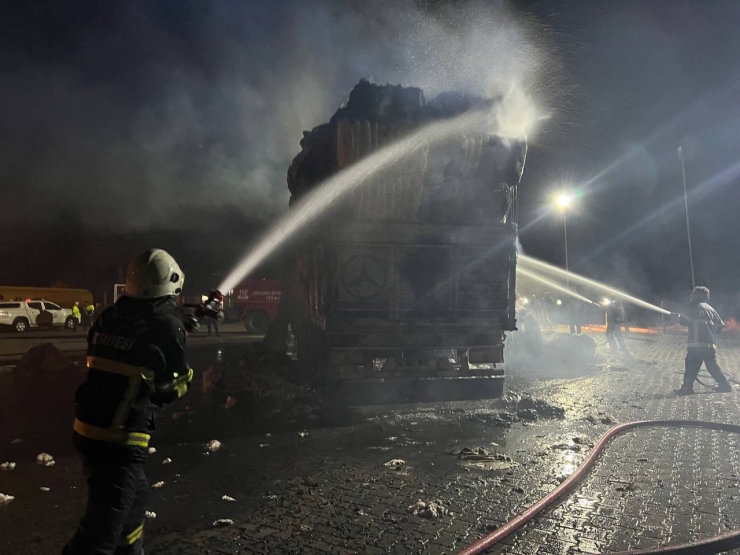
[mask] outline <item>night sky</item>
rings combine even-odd
[[[59,1],[5,3],[0,24],[0,253],[0,284],[46,285],[56,282],[97,289],[115,281],[130,256],[151,245],[169,249],[179,260],[194,287],[214,287],[267,224],[287,209],[286,170],[299,148],[301,132],[327,120],[360,78],[423,87],[428,99],[444,90],[465,89],[482,95],[498,82],[518,80],[549,117],[534,134],[520,191],[520,225],[525,253],[563,265],[562,220],[544,210],[554,189],[568,184],[583,192],[568,222],[571,267],[650,299],[686,297],[690,281],[678,146],[684,149],[698,281],[740,304],[740,148],[740,64],[740,3],[733,0],[444,2],[438,1],[153,1],[107,3]]]

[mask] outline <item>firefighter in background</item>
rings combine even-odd
[[[616,353],[618,346],[624,356],[631,356],[622,334],[621,328],[627,321],[626,312],[622,303],[618,298],[607,299],[607,307],[606,312],[607,316],[606,335],[611,353]]]
[[[545,292],[540,303],[542,315],[541,326],[552,332],[554,325],[552,321],[551,316],[555,304],[552,298],[552,296],[549,292]]]
[[[685,370],[683,383],[678,392],[679,396],[693,394],[693,384],[696,379],[703,363],[712,377],[717,383],[716,392],[730,392],[732,388],[716,360],[716,334],[722,330],[724,323],[713,307],[708,304],[710,293],[709,288],[698,286],[693,289],[687,311],[679,315],[679,322],[688,328],[687,354],[685,360]]]
[[[94,321],[95,312],[96,308],[92,301],[90,301],[85,305],[84,310],[88,329],[91,327]]]
[[[212,325],[215,330],[216,337],[220,337],[219,323],[217,319],[207,318],[206,321],[208,336],[212,336]],[[220,312],[223,311],[223,302],[219,302],[215,305],[215,309]]]
[[[76,300],[72,308],[72,314],[75,320],[75,327],[81,325],[82,318],[81,316],[81,312],[79,306],[79,302],[77,301]]]
[[[148,485],[144,470],[151,431],[154,427],[154,409],[177,399],[185,394],[192,380],[193,373],[188,364],[185,349],[186,334],[176,296],[182,292],[184,276],[176,261],[165,251],[153,248],[135,257],[128,266],[125,283],[125,294],[98,318],[88,335],[87,378],[77,390],[73,441],[83,459],[89,489],[86,512],[76,533],[64,549],[62,555],[143,555],[143,532]]]
[[[575,298],[566,299],[566,305],[565,307],[568,320],[570,334],[582,334],[582,326],[584,323],[586,318],[585,309],[586,306],[584,302]],[[581,293],[577,288],[573,287],[573,290],[578,293]]]
[[[540,356],[542,349],[543,341],[541,328],[537,320],[530,309],[531,303],[522,298],[517,307],[517,326],[522,333],[521,339],[523,339],[523,343],[526,351],[536,357]]]

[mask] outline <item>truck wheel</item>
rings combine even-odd
[[[29,321],[25,318],[17,318],[13,323],[13,327],[16,332],[22,333],[28,330],[29,326]]]
[[[256,334],[265,334],[268,330],[270,322],[268,317],[264,312],[258,311],[254,311],[247,314],[244,318],[244,322],[245,328],[248,332]]]
[[[65,322],[65,328],[69,330],[74,330],[76,327],[76,319],[73,317],[68,317]]]

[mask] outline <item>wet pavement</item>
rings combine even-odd
[[[73,354],[84,352],[87,346],[87,331],[80,327],[76,331],[57,328],[49,329],[33,328],[21,334],[10,331],[5,327],[0,327],[0,365],[9,364],[18,360],[31,348],[50,342],[63,353]],[[189,334],[189,343],[197,346],[221,344],[247,343],[261,340],[261,336],[246,333],[242,322],[221,324],[221,337],[208,336],[204,325],[202,330]]]
[[[683,338],[648,336],[627,339],[637,360],[627,362],[607,356],[603,337],[595,335],[601,364],[576,368],[512,370],[508,382],[514,393],[509,400],[426,404],[327,411],[280,408],[268,414],[255,414],[241,404],[228,410],[185,403],[168,409],[162,416],[148,467],[149,483],[164,482],[163,487],[151,490],[150,509],[158,516],[147,524],[148,554],[323,553],[453,553],[532,504],[570,474],[596,440],[615,422],[648,419],[694,419],[740,423],[740,393],[714,394],[697,384],[697,396],[676,397],[674,391],[680,385],[684,352]],[[740,525],[740,438],[726,433],[687,429],[651,429],[627,433],[615,440],[595,468],[569,496],[490,552],[517,554],[548,553],[594,553],[704,538]],[[0,509],[0,554],[56,554],[73,530],[84,505],[84,485],[76,458],[60,444],[48,447],[57,464],[53,467],[39,466],[34,459],[41,448],[28,438],[23,444],[0,448],[2,456],[19,463],[14,471],[0,471],[0,492],[17,498]],[[720,345],[719,362],[729,375],[740,371],[740,345]],[[518,403],[524,394],[564,409],[563,417],[537,412],[529,401]],[[438,502],[447,510],[427,519],[412,508],[419,502]],[[209,439],[220,439],[223,447],[210,454],[204,447]],[[460,452],[466,447],[485,455],[465,459]],[[217,519],[232,519],[232,526],[212,527]]]

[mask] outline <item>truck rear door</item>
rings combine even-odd
[[[334,236],[337,261],[336,311],[345,317],[385,319],[400,321],[409,319],[486,320],[510,330],[509,309],[513,294],[513,274],[515,267],[514,231],[505,227],[468,229],[438,228],[430,226],[387,224],[377,225],[357,224],[343,229]]]

